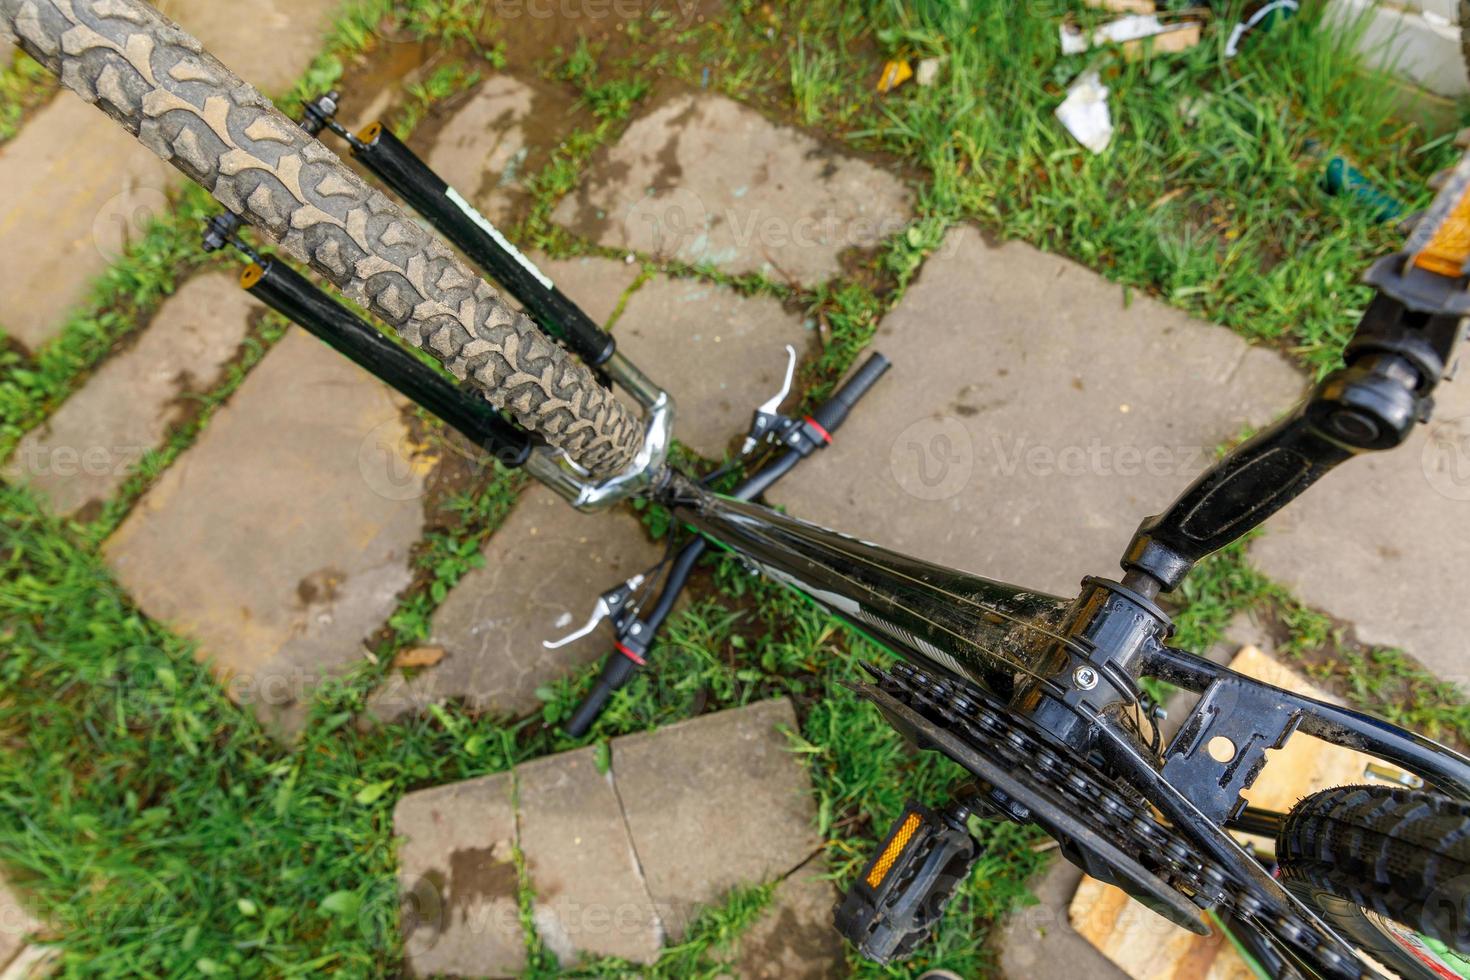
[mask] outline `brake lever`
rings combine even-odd
[[[783,383],[779,391],[755,410],[751,426],[740,451],[741,456],[748,455],[766,435],[775,430],[786,419],[779,412],[779,407],[789,394],[793,383],[797,359],[797,353],[794,347],[788,344],[785,348],[788,355],[788,362]]]
[[[622,610],[632,595],[641,585],[646,578],[642,573],[635,575],[620,585],[603,593],[598,599],[586,624],[577,630],[557,640],[543,640],[543,647],[547,649],[557,649],[589,635],[604,619],[617,616]]]

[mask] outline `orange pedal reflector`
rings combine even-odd
[[[911,812],[892,837],[865,879],[870,888],[877,888],[911,839],[919,828],[922,821],[919,814]]]
[[[1462,276],[1470,259],[1470,155],[1466,155],[1458,165],[1411,235],[1408,248],[1414,265],[1429,272],[1453,278]]]

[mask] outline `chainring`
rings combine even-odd
[[[1056,744],[1027,718],[973,685],[949,677],[935,678],[901,661],[888,670],[864,664],[877,683],[851,685],[858,695],[874,703],[895,727],[921,747],[940,751],[1001,795],[1026,807],[1028,819],[1068,846],[1068,854],[1093,876],[1114,883],[1163,916],[1195,932],[1205,931],[1198,909],[1220,909],[1270,937],[1323,977],[1367,980],[1377,976],[1335,935],[1253,881],[1249,875],[1204,858],[1190,838],[1161,819],[1137,790]]]

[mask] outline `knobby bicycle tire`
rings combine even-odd
[[[141,0],[0,0],[0,36],[7,33],[69,88],[124,125],[145,146],[211,192],[216,199],[394,328],[407,342],[432,354],[456,377],[476,383],[491,402],[598,477],[614,473],[629,465],[641,445],[640,421],[582,365],[501,300],[495,291],[439,241],[201,47],[199,42]]]
[[[1363,950],[1407,979],[1439,975],[1391,940],[1369,915],[1390,919],[1455,950],[1470,950],[1470,815],[1470,802],[1420,792],[1383,786],[1346,786],[1322,790],[1303,799],[1292,809],[1278,836],[1277,855],[1285,884]]]

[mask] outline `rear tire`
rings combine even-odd
[[[1435,980],[1470,973],[1470,804],[1429,793],[1375,786],[1351,786],[1325,790],[1304,799],[1293,808],[1278,835],[1277,853],[1284,884],[1345,938],[1407,980]]]

